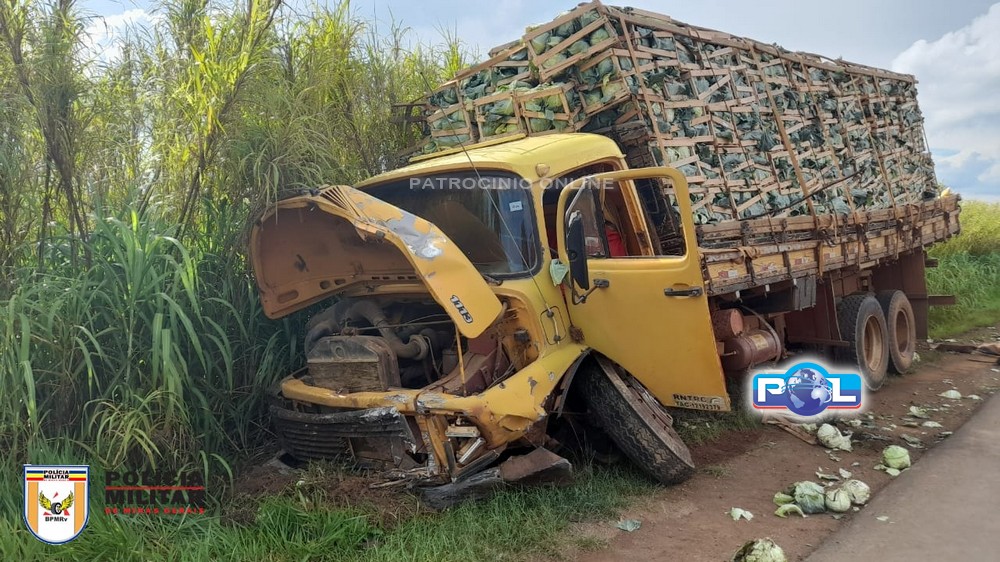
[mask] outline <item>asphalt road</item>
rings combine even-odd
[[[951,437],[925,454],[914,467],[904,472],[881,491],[851,522],[834,533],[806,561],[813,562],[856,560],[887,562],[910,562],[930,560],[991,561],[1000,560],[1000,393],[992,398]],[[888,516],[887,521],[879,521],[878,516]]]

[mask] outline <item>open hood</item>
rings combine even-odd
[[[453,320],[463,335],[475,338],[492,324],[501,311],[501,304],[481,275],[458,247],[430,222],[348,186],[331,186],[316,193],[281,201],[257,222],[251,233],[250,255],[265,314],[270,318],[280,318],[333,295],[382,285],[422,283]]]

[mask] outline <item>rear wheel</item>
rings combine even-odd
[[[695,468],[688,449],[672,427],[673,420],[655,398],[634,378],[620,371],[609,361],[599,357],[604,366],[592,363],[581,371],[582,392],[589,410],[620,449],[642,470],[663,484],[676,484],[688,480],[693,474]]]
[[[838,307],[838,322],[842,338],[848,342],[849,346],[843,349],[841,355],[843,359],[857,365],[868,389],[874,391],[879,389],[884,383],[886,377],[889,359],[888,339],[886,321],[878,301],[874,296],[867,294],[855,294],[844,298]]]
[[[885,315],[887,327],[889,356],[889,367],[891,371],[901,374],[912,366],[916,342],[916,335],[914,315],[912,307],[904,292],[897,290],[888,290],[877,293],[877,299]]]

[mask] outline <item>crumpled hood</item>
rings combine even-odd
[[[318,192],[281,201],[258,220],[251,233],[250,255],[265,314],[271,318],[280,318],[333,295],[362,292],[378,286],[422,283],[453,320],[463,335],[475,338],[492,324],[501,311],[501,304],[481,275],[458,247],[431,223],[349,186],[330,186]]]

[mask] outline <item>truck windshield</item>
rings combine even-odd
[[[539,246],[529,190],[525,181],[515,175],[497,171],[482,171],[478,173],[449,173],[415,177],[375,186],[365,190],[377,198],[416,215],[434,224],[459,247],[481,273],[498,277],[514,277],[528,275],[534,270],[538,260]]]

